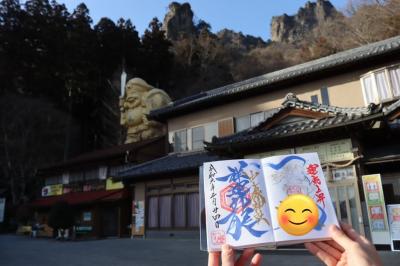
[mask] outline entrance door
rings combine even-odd
[[[103,236],[107,237],[116,236],[118,235],[118,207],[114,206],[116,207],[104,207],[102,210],[102,226]]]
[[[349,224],[357,231],[363,235],[364,235],[364,227],[361,209],[360,199],[359,192],[356,178],[351,180],[346,180],[336,181],[332,183],[328,183],[328,187],[333,203],[335,210],[339,220]]]

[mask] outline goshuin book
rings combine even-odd
[[[200,190],[202,203],[204,203],[205,211],[206,236],[201,236],[201,242],[206,243],[208,251],[218,251],[225,243],[237,248],[277,245],[287,245],[329,239],[328,225],[333,224],[338,225],[336,214],[329,193],[317,153],[307,153],[276,156],[259,159],[246,159],[217,161],[204,163],[200,175],[203,182]]]

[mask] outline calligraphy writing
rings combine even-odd
[[[321,181],[318,175],[318,171],[317,170],[318,164],[309,164],[307,167],[307,174],[311,176],[312,179],[311,180],[312,184],[316,186],[317,190],[315,193],[316,198],[318,203],[322,203],[325,208],[325,201],[324,203],[325,197],[325,196],[320,187],[321,183]]]

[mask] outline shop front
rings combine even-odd
[[[54,232],[48,225],[49,217],[52,207],[59,202],[65,202],[72,206],[74,218],[74,225],[70,230],[69,237],[74,239],[89,238],[114,237],[119,237],[128,236],[130,222],[129,193],[127,189],[120,189],[109,191],[73,192],[59,196],[55,196],[38,199],[30,205],[35,208],[37,221],[42,227],[47,228],[46,233],[40,235],[50,237],[55,236]]]
[[[161,158],[138,165],[114,177],[114,180],[118,181],[122,180],[126,186],[131,186],[133,191],[132,214],[132,231],[131,233],[133,237],[166,237],[197,238],[199,234],[199,180],[198,176],[199,168],[204,162],[218,160],[220,157],[207,154],[203,150],[202,152],[174,153]]]
[[[396,206],[400,207],[400,173],[399,169],[400,165],[400,145],[398,142],[398,134],[385,135],[385,137],[377,136],[366,145],[367,149],[366,155],[363,161],[365,171],[364,182],[364,190],[370,224],[369,224],[372,237],[375,243],[387,245],[389,244],[394,248],[400,249],[400,245],[399,236],[395,234],[398,229],[391,233],[390,226],[397,221],[390,222],[389,206]]]
[[[386,204],[391,203],[398,203],[399,174],[397,170],[400,160],[396,161],[389,151],[399,150],[393,146],[398,135],[397,131],[387,126],[386,108],[375,106],[356,108],[346,108],[323,106],[303,101],[293,97],[284,102],[283,106],[255,128],[226,137],[215,139],[207,145],[207,149],[211,152],[236,158],[259,158],[276,155],[300,153],[317,152],[323,168],[334,207],[339,220],[351,225],[360,233],[367,236],[375,245],[390,245],[389,229],[387,221]],[[371,157],[372,151],[379,143],[386,143],[392,149],[383,149],[379,160]],[[367,181],[370,174],[380,174],[375,186],[371,181]],[[385,165],[381,159],[386,159]],[[369,197],[374,197],[373,203]]]

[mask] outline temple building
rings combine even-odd
[[[198,235],[198,198],[199,167],[205,162],[228,158],[257,158],[270,155],[311,152],[318,152],[339,219],[347,222],[378,245],[390,245],[386,208],[387,204],[400,202],[399,142],[398,144],[400,104],[400,36],[385,40],[345,51],[312,61],[197,94],[174,102],[150,112],[148,117],[167,125],[169,153],[165,156],[136,165],[113,176],[113,181],[120,181],[132,188],[134,207],[132,226],[132,235],[175,236]],[[370,200],[373,195],[375,203]]]

